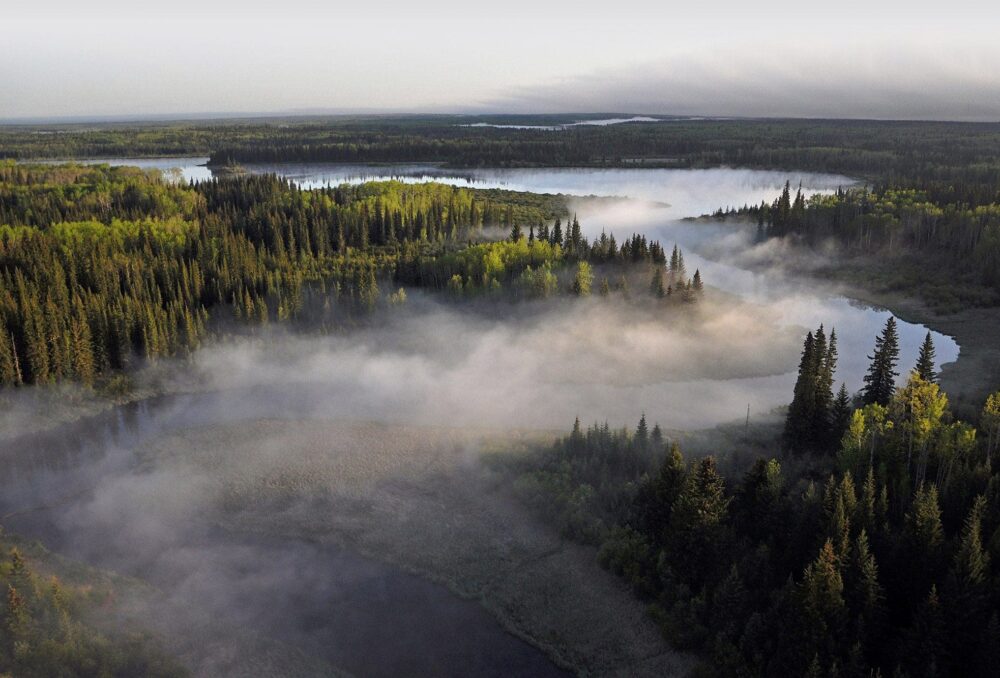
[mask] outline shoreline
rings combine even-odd
[[[948,395],[952,410],[959,418],[976,420],[987,396],[1000,388],[1000,307],[974,307],[947,314],[935,311],[918,299],[898,293],[879,291],[842,283],[841,292],[849,298],[885,308],[901,320],[924,325],[930,329],[952,337],[959,346],[959,355],[955,361],[941,365],[938,380],[942,390]]]

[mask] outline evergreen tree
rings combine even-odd
[[[847,389],[846,384],[842,383],[833,402],[831,413],[831,428],[830,437],[831,441],[840,441],[844,434],[847,430],[852,416],[853,410]]]
[[[807,629],[808,646],[814,649],[816,653],[830,661],[836,657],[836,648],[846,621],[846,608],[844,600],[844,585],[839,566],[839,561],[832,543],[829,539],[824,543],[816,560],[806,568],[801,586],[801,598]]]
[[[840,439],[832,440],[831,433],[834,395],[833,384],[837,358],[836,333],[832,329],[828,343],[822,324],[816,331],[812,369],[815,383],[813,414],[808,440],[815,449],[831,449]]]
[[[714,457],[709,456],[702,459],[688,475],[683,489],[677,499],[672,510],[670,531],[672,547],[679,549],[687,555],[686,559],[676,565],[683,580],[692,583],[702,582],[718,564],[713,557],[715,547],[718,543],[718,532],[727,511],[730,499],[726,497],[724,481],[718,473]]]
[[[929,330],[920,348],[918,359],[915,368],[916,373],[926,382],[935,383],[937,376],[935,370],[935,349],[931,334]]]
[[[639,421],[635,434],[635,442],[642,448],[648,447],[649,441],[649,432],[645,414],[643,413]]]
[[[563,239],[563,233],[562,229],[561,220],[557,218],[553,228],[551,232],[551,238],[550,242],[554,245],[562,245]]]
[[[981,607],[983,588],[989,576],[989,555],[984,550],[981,536],[982,518],[986,508],[986,498],[981,495],[974,500],[973,506],[965,521],[959,545],[949,577],[949,596],[962,616],[973,615],[974,608]]]
[[[664,270],[662,266],[656,265],[653,269],[653,274],[650,285],[650,293],[654,296],[661,299],[666,296],[666,292],[664,284]]]
[[[866,531],[862,528],[853,545],[850,573],[850,586],[847,593],[853,618],[854,634],[855,642],[871,648],[880,646],[882,626],[885,618],[885,593],[878,576],[878,569],[875,558],[871,551]]]
[[[804,341],[793,398],[786,416],[783,438],[786,449],[799,451],[810,442],[810,430],[814,417],[816,382],[815,366],[816,362],[815,339],[811,330]]]
[[[871,361],[868,372],[864,378],[865,385],[862,396],[864,404],[871,404],[875,403],[886,406],[890,403],[895,387],[895,379],[898,375],[896,368],[899,354],[898,337],[895,318],[890,316],[881,334],[877,338],[873,355],[868,357]]]

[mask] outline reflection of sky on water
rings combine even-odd
[[[307,188],[392,179],[413,183],[434,181],[461,186],[563,194],[581,197],[596,195],[631,198],[610,203],[577,202],[573,207],[578,210],[586,233],[592,237],[604,229],[615,233],[619,240],[636,231],[661,240],[669,249],[676,241],[685,251],[689,273],[699,268],[708,284],[766,306],[780,324],[812,329],[821,323],[837,329],[841,355],[838,376],[853,391],[859,389],[875,337],[889,316],[888,311],[867,308],[804,279],[772,269],[763,274],[740,267],[735,260],[751,246],[752,229],[731,224],[680,221],[684,218],[709,213],[720,207],[739,206],[773,200],[787,181],[809,193],[834,191],[853,182],[847,177],[811,173],[730,169],[577,169],[573,168],[449,170],[428,164],[384,165],[302,164],[247,165],[249,172],[276,172]],[[630,396],[610,393],[609,410],[625,410],[642,402],[672,402],[669,424],[707,423],[697,403],[730,404],[736,413],[750,400],[766,410],[787,401],[793,374],[774,377],[729,380],[697,380],[656,385],[601,388],[633,390]],[[126,161],[131,164],[164,169],[178,166],[183,179],[202,179],[211,175],[202,158]],[[904,377],[927,330],[923,326],[900,322],[901,370]],[[935,334],[939,363],[956,359],[959,349],[951,338]],[[568,415],[574,407],[572,395],[564,404]],[[615,419],[618,412],[608,411],[605,416]],[[582,395],[578,406],[591,399]]]

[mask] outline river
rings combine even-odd
[[[365,417],[425,424],[557,427],[570,424],[575,412],[587,420],[605,416],[616,423],[631,421],[640,407],[671,428],[698,428],[741,418],[750,402],[754,417],[789,401],[801,336],[821,323],[837,330],[841,359],[837,379],[858,390],[871,346],[890,312],[857,303],[820,284],[773,267],[765,273],[747,263],[754,250],[752,229],[727,223],[685,220],[725,207],[773,200],[787,180],[811,194],[851,184],[850,178],[815,174],[735,170],[589,169],[444,170],[428,165],[364,166],[360,165],[249,165],[251,172],[276,172],[307,188],[390,178],[408,182],[440,181],[451,185],[569,194],[589,237],[609,229],[621,239],[634,231],[684,248],[689,272],[699,268],[707,284],[747,301],[752,313],[765,319],[760,336],[792,335],[777,357],[774,346],[745,337],[735,358],[777,365],[756,375],[716,377],[711,364],[725,360],[730,342],[714,353],[707,347],[697,371],[685,369],[685,358],[669,345],[645,379],[611,384],[578,375],[576,381],[561,377],[565,364],[549,357],[525,367],[525,352],[571,350],[577,318],[535,323],[529,319],[511,329],[499,321],[454,326],[452,346],[426,348],[449,323],[457,323],[453,313],[435,310],[430,328],[416,316],[391,329],[392,340],[365,333],[311,345],[309,361],[299,363],[296,383],[272,383],[267,368],[252,369],[253,380],[225,382],[226,392],[160,398],[128,406],[42,434],[7,440],[0,451],[6,461],[0,512],[8,529],[39,538],[56,550],[98,565],[141,577],[240,625],[254,628],[361,675],[560,675],[541,651],[512,636],[475,602],[459,599],[445,587],[330,544],[287,537],[258,536],[222,531],[198,514],[200,475],[170,475],[133,452],[145,442],[204,426],[268,418]],[[202,158],[111,161],[169,170],[183,180],[211,178]],[[239,364],[264,365],[267,353],[211,353],[202,361],[228,376]],[[927,327],[899,321],[903,364],[914,361]],[[933,332],[939,364],[957,359],[959,348],[951,338]],[[741,332],[739,324],[705,335],[723,343],[726,332]],[[616,196],[620,201],[589,201],[586,196]],[[564,343],[553,342],[553,322]],[[609,337],[629,329],[611,327]],[[110,539],[113,529],[128,538]]]

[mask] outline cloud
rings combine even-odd
[[[851,42],[804,45],[774,44],[708,46],[625,67],[618,65],[577,76],[511,89],[503,96],[483,102],[481,108],[526,112],[587,111],[621,111],[702,116],[859,118],[890,119],[938,119],[980,121],[1000,121],[1000,74],[994,66],[1000,61],[1000,49],[994,44],[943,45],[912,40],[902,43]]]

